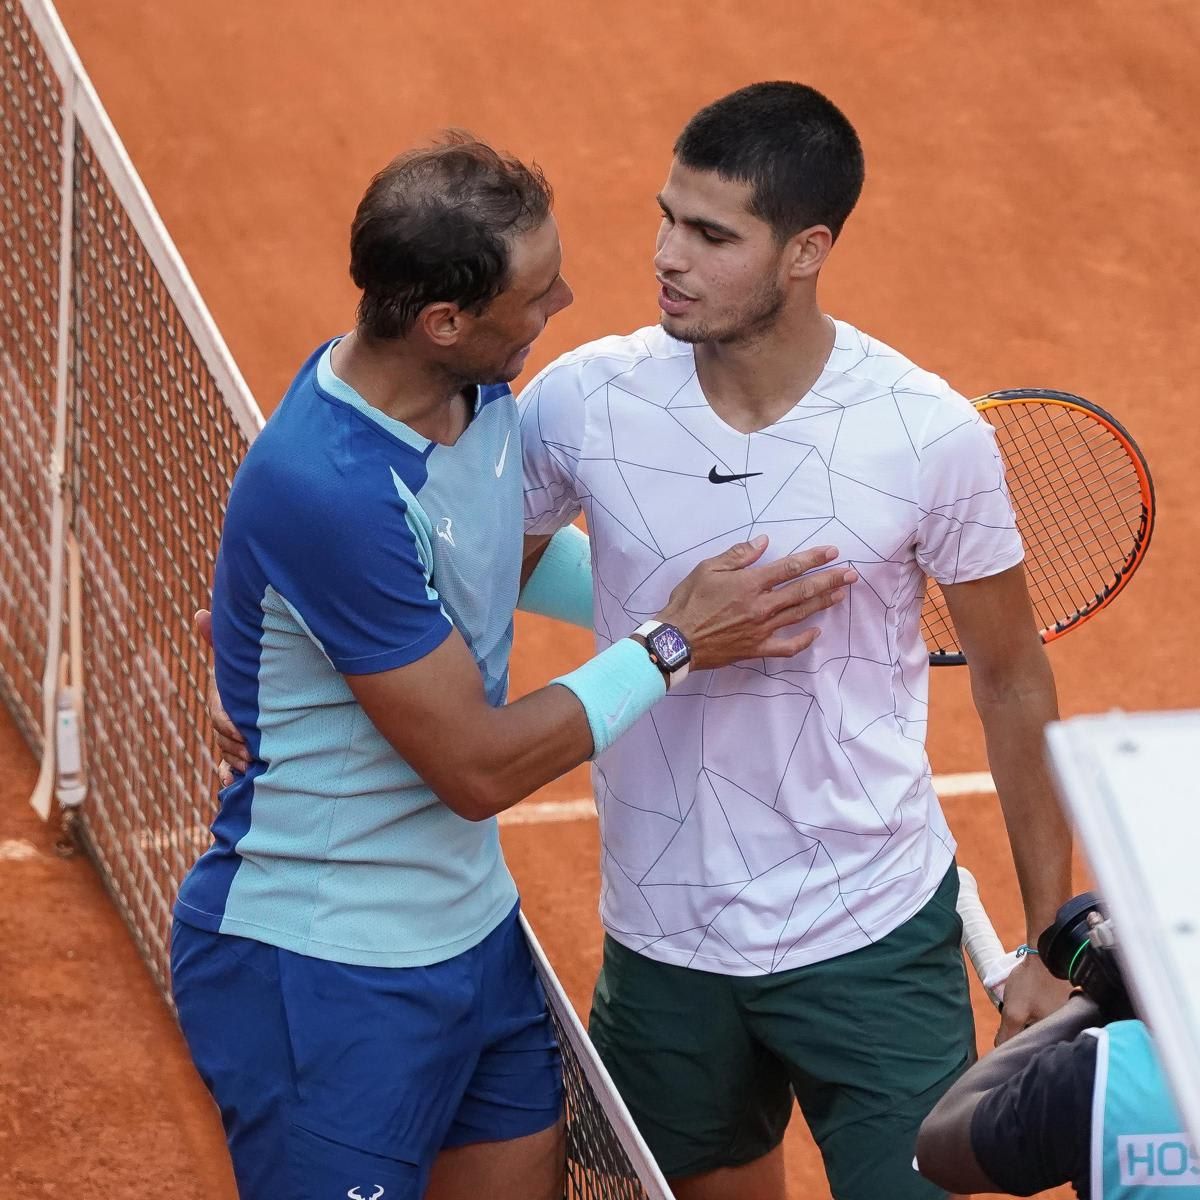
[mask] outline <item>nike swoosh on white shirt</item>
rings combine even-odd
[[[497,478],[500,478],[504,470],[511,431],[506,436],[500,457],[495,466],[495,474]]]

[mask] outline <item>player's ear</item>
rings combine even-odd
[[[784,263],[786,276],[791,279],[809,278],[817,274],[827,258],[833,243],[833,234],[826,225],[816,225],[802,230],[790,238],[784,247]]]
[[[438,302],[428,305],[419,312],[416,321],[416,326],[430,342],[439,347],[448,348],[454,346],[461,339],[464,329],[465,315],[458,306],[450,302]]]

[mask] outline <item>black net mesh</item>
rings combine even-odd
[[[82,558],[85,689],[85,724],[90,794],[82,813],[84,832],[160,986],[167,989],[170,912],[178,882],[208,840],[206,827],[213,815],[214,779],[204,704],[207,664],[191,622],[195,609],[207,606],[225,499],[247,442],[83,131],[76,136],[73,299],[71,370],[75,394],[70,477],[74,531]]]
[[[641,1148],[626,1149],[630,1139],[618,1137],[617,1128],[632,1131],[632,1122],[624,1108],[614,1111],[615,1096],[607,1077],[598,1085],[583,1063],[583,1055],[594,1060],[594,1051],[566,1008],[569,1002],[549,974],[549,967],[539,962],[552,1019],[562,1055],[567,1115],[567,1153],[566,1196],[572,1200],[659,1200],[667,1194],[662,1184],[651,1181],[656,1172]]]
[[[42,750],[42,676],[49,615],[52,484],[51,463],[54,440],[62,180],[63,90],[18,0],[0,0],[0,363],[0,404],[4,419],[0,447],[0,691],[35,754]]]

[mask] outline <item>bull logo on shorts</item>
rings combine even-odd
[[[368,1197],[364,1197],[357,1187],[352,1187],[347,1193],[348,1200],[380,1200],[384,1193],[385,1189],[383,1185],[373,1185],[376,1190]]]

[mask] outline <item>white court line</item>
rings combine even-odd
[[[523,803],[498,814],[498,823],[505,826],[564,822],[593,818],[597,815],[594,800],[590,797],[562,801],[548,801],[536,803]]]
[[[520,804],[499,814],[498,821],[503,826],[535,825],[596,819],[596,808],[591,796],[576,799]],[[933,776],[933,787],[942,799],[994,794],[994,782],[989,772],[967,772]],[[166,846],[177,847],[190,841],[189,850],[197,855],[206,849],[211,839],[207,829],[198,827],[181,836],[174,829],[144,830],[138,835],[142,849],[151,849],[161,853]],[[0,861],[39,856],[38,852],[28,843],[0,842]],[[28,853],[7,848],[28,845]]]
[[[564,821],[594,821],[596,813],[595,801],[588,795],[574,800],[543,800],[538,804],[520,804],[499,814],[499,823],[509,827],[515,824],[558,824]],[[967,770],[955,775],[934,775],[934,791],[944,800],[962,796],[992,796],[997,789],[987,770]],[[174,830],[162,829],[153,831],[145,830],[139,836],[143,848],[153,848],[161,852],[163,845],[178,846],[181,840]],[[30,853],[6,852],[7,846],[28,845],[28,842],[0,842],[0,859],[37,858],[37,851],[29,845]],[[192,829],[193,853],[201,853],[209,844],[209,829]]]
[[[987,771],[940,775],[935,775],[932,781],[934,789],[938,796],[944,798],[995,794],[995,786],[991,774]]]
[[[15,839],[0,840],[0,862],[25,861],[40,858],[41,854],[33,844],[27,841]]]
[[[596,818],[596,809],[592,797],[571,800],[521,804],[500,814],[498,820],[502,826],[556,823]],[[933,786],[940,798],[949,798],[995,794],[994,782],[989,772],[967,772],[933,776]]]

